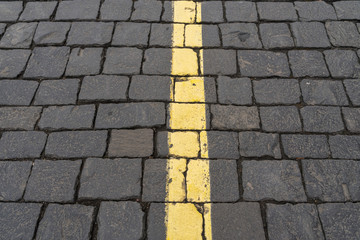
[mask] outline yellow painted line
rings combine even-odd
[[[167,171],[166,218],[166,240],[201,240],[204,233],[207,240],[212,240],[211,227],[211,195],[209,165],[208,155],[206,114],[207,110],[205,103],[205,78],[200,75],[203,71],[203,65],[202,54],[197,52],[193,49],[202,47],[202,26],[195,22],[201,22],[201,3],[196,3],[192,1],[173,1],[173,19],[175,24],[173,29],[172,74],[174,76],[171,97],[172,101],[169,105],[168,112],[168,128],[173,131],[168,133],[169,155],[174,158],[168,160]],[[200,206],[195,203],[206,203]]]

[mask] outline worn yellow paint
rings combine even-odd
[[[172,46],[175,47],[182,47],[184,46],[185,36],[185,25],[183,24],[173,24],[173,34],[179,37],[175,38],[177,39],[173,39],[173,43]]]
[[[208,143],[207,132],[205,131],[201,131],[200,134],[200,139],[201,155],[200,153],[202,159],[203,158],[209,158],[208,149]]]
[[[187,198],[189,202],[210,202],[210,185],[209,164],[209,160],[203,160],[197,159],[195,160],[190,160],[188,164],[188,168],[186,180],[187,190]]]
[[[180,131],[176,131],[178,132],[169,132],[168,134],[169,154],[172,156],[182,157],[193,158],[198,157],[200,149],[199,140],[199,136],[197,132],[185,131],[187,132]]]
[[[204,85],[204,78],[200,77],[185,77],[178,79],[175,83],[175,87],[176,91],[175,96],[175,101],[178,102],[205,102]]]
[[[186,170],[186,159],[169,159],[167,162],[167,172],[168,170],[167,179],[167,187],[166,191],[167,191],[166,201],[171,202],[181,202],[185,200],[186,199],[185,184],[185,178],[184,174]]]
[[[204,205],[204,233],[205,237],[207,240],[211,240],[212,239],[211,216],[211,203],[207,203],[205,204]]]
[[[173,4],[173,21],[176,23],[193,23],[195,22],[196,12],[196,3],[192,1],[174,1]],[[174,34],[173,39],[178,37],[179,36],[175,35]]]
[[[198,24],[188,24],[190,25],[186,25],[185,32],[185,37],[186,35],[185,42],[185,46],[190,47],[202,47],[202,25]]]
[[[169,122],[169,126],[171,129],[182,130],[202,130],[206,129],[206,108],[205,104],[201,104],[175,103],[169,103],[169,113],[170,117]],[[175,91],[176,93],[176,88]]]

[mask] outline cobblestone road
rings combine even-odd
[[[360,240],[360,1],[205,1],[196,3],[191,1],[121,0],[0,1],[0,239],[105,239],[140,239],[159,240],[163,239],[316,240]],[[175,59],[174,47],[187,53]],[[175,219],[171,208],[183,213]],[[186,229],[182,234],[170,235],[177,230]],[[171,185],[178,190],[170,193]],[[180,71],[186,65],[186,72]]]

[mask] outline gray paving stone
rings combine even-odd
[[[21,199],[26,186],[26,185],[31,169],[32,161],[0,161],[0,172],[2,173],[0,176],[0,180],[2,183],[0,186],[0,200],[5,201],[17,201]]]
[[[296,107],[294,106],[272,106],[270,107],[260,107],[260,114],[262,126],[262,130],[273,132],[300,132],[302,129],[301,121],[300,120],[300,116]]]
[[[64,22],[40,22],[37,27],[36,32],[33,39],[36,44],[59,44],[64,43],[67,34],[70,28],[71,24],[72,23]]]
[[[173,32],[173,24],[167,23],[153,23],[151,26],[151,32],[150,36],[149,45],[152,46],[172,47],[173,42],[172,38]],[[173,4],[170,2],[165,2],[164,4],[168,3]]]
[[[155,22],[160,20],[160,16],[162,11],[162,2],[157,0],[139,0],[134,3],[134,10],[131,17],[131,20],[136,20],[151,21]]]
[[[293,79],[263,79],[265,80],[253,81],[253,86],[256,102],[262,104],[266,105],[273,104],[294,104],[300,102],[300,88],[297,80]]]
[[[332,4],[334,5],[338,18],[338,19],[345,20],[360,20],[360,2],[356,1],[339,1]]]
[[[0,129],[23,130],[33,130],[38,119],[39,119],[41,111],[41,107],[3,107],[1,108],[0,109]]]
[[[216,83],[214,78],[210,77],[203,77],[202,76],[201,81],[203,81],[202,87],[204,92],[204,100],[200,99],[195,100],[195,102],[217,103],[216,87]],[[183,93],[177,94],[178,85],[190,81],[194,79],[192,78],[182,77],[175,78],[174,98],[175,102],[194,102],[193,100],[187,99],[190,97],[185,97],[184,98]],[[198,89],[197,85],[196,84],[198,83],[193,83],[192,86],[194,86],[194,89]],[[195,77],[196,81],[200,78]],[[185,88],[182,86],[178,88]],[[171,95],[170,93],[169,96]],[[194,97],[197,98],[199,97]]]
[[[68,33],[67,45],[103,45],[111,42],[111,40],[114,23],[110,22],[73,22],[69,34]]]
[[[167,159],[145,159],[142,187],[143,191],[142,192],[142,201],[147,202],[152,202],[156,201],[158,202],[167,200],[166,199],[167,194],[166,190],[169,179],[167,177],[168,174]]]
[[[212,117],[211,124],[212,128],[224,130],[224,129],[239,130],[246,130],[257,129],[259,128],[260,120],[258,115],[258,111],[256,107],[234,106],[212,105],[211,110]]]
[[[165,104],[158,102],[148,102],[144,103],[134,103],[112,104],[100,104],[97,115],[95,126],[97,128],[128,128],[137,126],[146,127],[151,127],[165,124]]]
[[[119,22],[121,23],[117,23],[112,41],[112,45],[121,46],[146,46],[148,43],[148,38],[150,30],[150,24],[148,23],[125,22],[124,22]]]
[[[224,76],[220,76],[217,80],[217,91],[218,95],[219,103],[226,104],[230,104],[245,105],[252,104],[252,89],[251,82],[249,78],[232,78]]]
[[[257,132],[253,132],[247,131],[249,132],[239,132],[240,155],[246,157],[273,157],[277,159],[281,159],[281,154],[279,142],[279,134],[274,134]]]
[[[127,20],[130,18],[131,10],[133,4],[131,0],[105,0],[101,6],[100,14],[100,18],[103,20]]]
[[[142,57],[142,50],[135,48],[114,48],[112,47],[107,49],[106,58],[104,65],[103,73],[108,74],[139,74],[141,65]]]
[[[263,48],[258,35],[258,30],[257,26],[253,23],[227,23],[225,24],[220,24],[219,26],[221,31],[222,37],[223,46],[226,47],[245,48],[243,49],[250,48]]]
[[[152,129],[135,129],[133,130],[112,130],[111,135],[108,151],[108,155],[111,157],[147,157],[153,155],[153,143],[154,133]]]
[[[79,198],[84,199],[110,199],[119,200],[140,197],[141,187],[141,178],[142,172],[141,159],[92,159],[86,159],[80,181],[80,185]]]
[[[251,2],[241,1],[226,1],[225,3],[226,17],[227,21],[230,22],[240,21],[243,22],[257,22],[258,19],[256,7],[255,3]]]
[[[68,59],[70,51],[70,48],[66,47],[36,47],[33,51],[28,64],[25,72],[23,77],[30,78],[59,78],[63,75]]]
[[[21,15],[19,19],[21,21],[29,21],[44,20],[48,20],[53,13],[57,4],[57,2],[27,2],[24,10]]]
[[[281,136],[282,144],[284,149],[284,153],[290,158],[326,158],[330,156],[330,152],[326,136],[324,135],[293,135],[287,134]]]
[[[360,120],[359,122],[360,116],[360,108],[347,108],[343,107],[342,110],[342,114],[343,112],[344,119],[347,129],[351,132],[360,133]]]
[[[262,20],[281,21],[296,21],[298,17],[297,16],[293,3],[279,2],[258,2],[257,5],[260,19]]]
[[[147,223],[148,221],[147,228],[147,238],[150,240],[165,240],[166,238],[166,227],[165,223],[166,215],[166,205],[163,203],[151,203],[149,209]]]
[[[64,132],[56,132],[50,133],[48,139],[45,151],[46,156],[50,157],[61,158],[71,158],[94,157],[103,157],[106,147],[107,131],[66,131]]]
[[[81,161],[79,160],[75,161],[61,160],[54,161],[50,160],[35,160],[27,185],[24,197],[25,201],[39,201],[62,202],[68,202],[74,200],[75,189],[76,179],[80,172]]]
[[[5,32],[6,24],[4,23],[0,23],[0,35],[4,33]]]
[[[142,70],[144,74],[167,74],[167,75],[171,74],[172,49],[158,48],[150,48],[145,50],[144,60]],[[140,60],[141,62],[141,57]]]
[[[318,51],[298,50],[288,51],[289,60],[292,71],[294,77],[303,77],[307,76],[312,77],[325,77],[330,76],[326,66],[322,53]]]
[[[34,234],[41,207],[41,204],[33,203],[0,203],[0,231],[2,234],[2,239],[32,239]]]
[[[28,131],[17,131],[15,132],[4,132],[0,140],[0,159],[4,159],[27,158],[36,158],[40,157],[40,155],[44,148],[47,136],[44,132]]]
[[[3,1],[1,2],[0,3],[0,21],[3,22],[7,22],[16,21],[18,18],[20,14],[23,9],[23,2],[21,1],[13,1],[9,2]]]
[[[221,44],[220,39],[219,29],[218,26],[215,25],[205,24],[200,25],[202,26],[202,46],[205,47],[220,47]],[[185,45],[187,45],[191,46],[191,44],[188,44],[188,40],[186,32],[185,34]]]
[[[69,76],[90,75],[99,74],[100,70],[100,66],[102,58],[102,54],[103,50],[102,48],[83,48],[85,49],[78,48],[74,48],[71,52],[67,66],[66,70],[65,75]]]
[[[129,90],[129,98],[136,100],[150,100],[171,101],[171,87],[173,87],[171,77],[163,76],[154,76],[136,75],[138,76],[133,76],[131,80],[131,84]]]
[[[279,161],[271,160],[272,161],[265,160],[267,161],[244,161],[242,164],[242,182],[244,190],[244,194],[243,196],[245,200],[255,201],[271,199],[278,201],[293,201],[297,202],[306,201],[306,198],[302,183],[300,171],[298,167],[298,163],[294,161],[283,160]]]
[[[79,85],[79,79],[64,79],[62,80],[45,80],[41,82],[35,97],[34,105],[43,105],[64,104],[75,104],[76,102]]]
[[[43,110],[41,118],[37,126],[41,129],[48,130],[71,129],[88,129],[92,127],[95,111],[95,105],[82,105],[76,106],[51,106]]]
[[[293,39],[292,39],[290,30],[287,24],[283,23],[263,23],[259,25],[259,29],[262,41],[265,48],[265,49],[280,48],[284,48],[293,47],[294,45]]]
[[[355,47],[360,48],[360,34],[355,24],[356,23],[351,22],[341,21],[333,21],[329,22],[326,22],[325,26],[329,35],[330,40],[333,45],[339,47]]]
[[[325,58],[330,71],[332,77],[339,78],[343,77],[354,78],[360,77],[360,66],[358,58],[355,52],[350,50],[327,50],[325,51],[324,52]]]
[[[220,203],[212,204],[211,208],[212,224],[212,239],[217,240],[224,239],[224,236],[229,239],[255,240],[265,240],[265,237],[259,204],[257,203],[249,203],[240,202],[236,203]]]
[[[317,22],[296,22],[291,24],[292,33],[294,34],[295,44],[298,47],[321,48],[326,48],[331,46],[327,36],[327,34],[323,23]]]
[[[235,74],[237,73],[236,66],[236,51],[234,50],[216,49],[204,49],[203,52],[203,72],[206,76],[207,74],[218,75],[228,75]]]
[[[164,1],[163,6],[164,11],[163,12],[161,17],[161,21],[165,22],[169,22],[173,23],[175,21],[173,15],[174,17],[174,13],[173,2],[169,1]],[[194,23],[195,21],[195,13],[193,16],[189,16],[189,22]],[[193,11],[189,9],[188,12]]]
[[[92,219],[94,210],[94,206],[74,205],[67,205],[49,204],[45,212],[44,216],[40,222],[36,237],[37,240],[46,239],[89,239],[92,223]]]
[[[333,158],[356,159],[360,159],[360,151],[359,147],[360,141],[360,136],[353,136],[337,135],[335,136],[330,136],[329,141],[331,151]]]
[[[238,53],[238,60],[239,64],[240,72],[242,76],[256,77],[277,76],[286,77],[290,75],[290,71],[288,63],[287,57],[284,53],[278,52],[273,52],[258,50],[239,50]]]
[[[358,106],[360,106],[360,93],[359,95],[360,89],[360,81],[358,80],[354,80],[348,79],[350,80],[344,80],[344,85],[346,89],[346,91],[353,105]]]
[[[308,196],[314,199],[319,199],[326,202],[331,201],[358,201],[360,198],[360,189],[358,188],[360,176],[360,162],[349,160],[302,160],[303,174]]]
[[[7,28],[5,33],[0,42],[0,47],[3,48],[29,48],[32,42],[33,37],[37,26],[37,23],[33,22],[31,23],[16,23],[12,25],[11,25]]]
[[[168,142],[169,142],[168,137],[169,133],[166,131],[158,131],[156,134],[156,152],[157,156],[164,157],[168,157],[169,155],[169,147],[170,149]]]
[[[79,96],[79,100],[88,101],[96,101],[117,100],[126,100],[127,98],[126,93],[129,83],[128,77],[111,75],[99,75],[95,76],[87,76],[83,79]]]
[[[1,81],[0,82],[0,105],[29,105],[31,102],[33,98],[39,84],[35,81],[23,80],[3,80]]]
[[[16,78],[25,68],[25,66],[30,56],[31,52],[30,50],[0,50],[0,78]]]
[[[201,4],[201,22],[204,23],[204,22],[215,23],[224,22],[223,14],[224,16],[223,10],[223,6],[221,1],[206,1]],[[199,22],[199,19],[197,19],[197,22]]]
[[[344,130],[344,125],[342,120],[340,108],[339,107],[317,106],[306,106],[302,108],[301,107],[300,111],[303,121],[304,127],[304,131],[309,132],[336,132]]]
[[[237,159],[240,157],[238,147],[239,146],[238,139],[238,135],[236,132],[216,131],[208,131],[207,134],[207,141],[208,157],[211,158],[233,159]]]
[[[335,240],[339,239],[354,240],[359,239],[360,235],[360,203],[328,203],[326,204],[322,204],[318,206],[320,216],[324,230],[325,234],[327,240]]]
[[[320,221],[318,216],[318,212],[316,206],[311,204],[298,204],[294,205],[288,204],[282,205],[268,204],[266,205],[267,211],[267,220],[269,235],[269,240],[295,239],[314,240],[323,240],[324,238]]]
[[[58,20],[87,20],[96,19],[97,17],[100,4],[100,0],[89,0],[87,1],[80,0],[76,1],[64,1],[60,2],[58,7],[57,10],[55,19]]]
[[[321,21],[332,20],[336,20],[337,18],[335,11],[331,4],[322,1],[302,2],[298,1],[300,2],[295,2],[295,7],[299,15],[299,20],[304,21]]]
[[[343,106],[348,105],[348,102],[344,88],[341,81],[317,80],[310,80],[306,79],[301,81],[300,85],[304,102],[310,105],[338,105]]]

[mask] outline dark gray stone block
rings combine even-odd
[[[262,130],[273,132],[300,132],[302,129],[301,121],[300,120],[300,116],[296,107],[294,106],[272,106],[270,107],[260,107],[260,114],[262,126]]]
[[[38,119],[39,119],[41,111],[41,107],[3,107],[1,108],[0,109],[0,129],[23,130],[33,130]]]
[[[127,20],[130,18],[131,10],[133,3],[131,0],[105,0],[101,6],[100,17],[103,20]]]
[[[83,49],[79,48],[75,48],[73,49],[72,49],[66,70],[65,75],[69,76],[92,75],[99,74],[100,70],[102,57],[103,48],[85,48]]]
[[[356,1],[337,1],[339,2],[334,2],[334,6],[338,17],[338,19],[345,20],[360,20],[360,2]]]
[[[205,47],[220,47],[221,43],[220,42],[220,37],[219,30],[218,26],[214,25],[207,24],[203,24],[201,25],[202,37],[202,46]],[[193,45],[188,43],[189,39],[191,44],[191,38],[187,37],[188,35],[187,31],[191,26],[192,25],[188,25],[186,26],[185,35],[185,45],[188,46],[192,47]]]
[[[297,1],[299,2],[295,2],[295,7],[299,15],[299,19],[302,21],[321,21],[332,20],[336,20],[337,18],[335,11],[332,5],[322,1],[303,2]]]
[[[129,98],[136,100],[144,100],[146,101],[151,100],[170,101],[172,96],[171,95],[171,89],[173,85],[171,77],[163,76],[152,76],[136,75],[138,76],[133,76],[131,80],[131,84],[129,90]]]
[[[226,104],[248,105],[252,104],[252,87],[251,82],[249,78],[232,78],[224,76],[221,76],[217,78],[217,91],[218,95],[219,103]]]
[[[333,21],[331,22],[327,22],[325,25],[331,42],[334,46],[339,47],[355,47],[360,48],[360,34],[355,24],[356,23],[351,22],[339,21]]]
[[[134,3],[134,10],[131,17],[131,20],[134,20],[151,21],[155,22],[160,20],[160,16],[162,11],[162,2],[157,0],[139,0]]]
[[[7,28],[5,33],[0,42],[0,47],[3,48],[29,48],[32,42],[32,41],[37,25],[36,21],[31,23],[16,23],[12,25],[11,25]]]
[[[150,24],[146,23],[124,22],[119,22],[121,23],[117,23],[112,41],[112,45],[119,46],[147,46],[148,42],[148,38],[150,30]]]
[[[253,81],[253,86],[256,102],[262,104],[266,105],[275,104],[294,104],[300,102],[300,98],[301,94],[299,85],[297,80],[293,79],[263,79],[265,80]]]
[[[350,80],[344,80],[344,84],[346,89],[346,91],[350,99],[350,100],[354,106],[360,106],[360,93],[359,95],[360,89],[360,82],[358,78],[358,80],[354,80],[348,79]]]
[[[80,0],[76,1],[64,1],[60,2],[58,7],[57,10],[55,19],[58,20],[87,20],[96,19],[97,17],[100,4],[100,0],[89,0],[87,1]]]
[[[173,38],[172,40],[173,33],[174,27],[173,29],[173,24],[167,23],[153,23],[151,26],[151,31],[150,38],[149,42],[150,46],[172,47],[173,43]],[[165,4],[170,3],[171,5],[171,2],[165,2]]]
[[[144,74],[167,74],[167,75],[171,74],[172,49],[158,48],[150,48],[145,50],[144,60],[142,69]]]
[[[259,2],[257,4],[259,16],[261,20],[282,21],[296,21],[298,17],[297,16],[293,3],[281,2]]]
[[[257,132],[253,132],[247,131],[249,132],[239,132],[240,155],[246,157],[273,157],[277,159],[281,158],[281,154],[279,142],[279,134],[274,134]]]
[[[223,10],[223,6],[221,1],[206,1],[208,2],[204,2],[200,5],[198,6],[201,6],[201,21],[202,23],[206,22],[215,23],[224,22],[223,16],[224,16]],[[196,20],[199,22],[199,19]]]
[[[44,20],[48,20],[53,13],[57,4],[57,2],[27,2],[24,10],[21,15],[19,19],[21,21],[29,21]]]
[[[338,50],[328,50],[324,51],[326,61],[330,71],[332,77],[339,78],[355,78],[360,77],[360,66],[358,58],[355,52],[350,50],[340,50],[336,49]]]
[[[259,29],[261,36],[262,41],[266,49],[279,48],[284,48],[293,47],[294,43],[292,37],[291,38],[291,33],[287,24],[283,23],[263,23],[259,25]]]
[[[34,36],[34,42],[37,44],[59,44],[64,43],[67,34],[70,28],[71,24],[72,23],[64,22],[40,22],[37,27],[36,32]]]
[[[359,149],[360,141],[360,136],[351,136],[341,135],[337,135],[335,136],[330,136],[329,141],[331,151],[333,158],[356,159],[360,159],[360,147]]]
[[[240,157],[238,147],[239,146],[238,139],[238,135],[236,132],[216,131],[208,131],[207,134],[207,143],[208,157],[211,158],[233,159],[237,159]],[[203,146],[203,148],[205,147],[207,146]]]
[[[79,79],[65,79],[61,80],[45,80],[41,82],[35,97],[34,105],[42,105],[71,104],[75,104],[77,99],[77,94],[79,86]]]
[[[167,194],[166,190],[167,186],[169,180],[167,176],[168,174],[168,159],[147,159],[145,161],[143,178],[142,189],[143,189],[142,194],[142,201],[149,202],[157,201],[158,202],[166,200]]]
[[[344,108],[343,106],[342,111],[344,119],[347,129],[351,132],[360,133],[360,120],[359,122],[360,116],[360,108]]]
[[[219,25],[222,36],[222,42],[224,47],[246,48],[263,48],[258,35],[258,30],[257,26],[253,23],[227,23],[225,24],[221,24]]]
[[[206,74],[217,75],[228,75],[235,74],[237,73],[236,66],[236,51],[234,50],[216,49],[204,49],[203,52],[203,74],[208,75]]]
[[[147,227],[147,238],[150,240],[165,240],[166,238],[166,232],[167,230],[165,222],[166,216],[166,205],[163,203],[151,203],[149,210],[147,222],[148,222]]]
[[[0,23],[0,35],[4,33],[5,31],[5,29],[7,25],[4,23]]]
[[[226,14],[226,18],[228,22],[234,22],[238,21],[245,22],[257,22],[258,19],[256,7],[255,3],[251,2],[243,1],[226,1],[225,4]]]
[[[307,76],[312,77],[325,77],[330,76],[326,66],[322,53],[318,51],[298,50],[288,51],[289,60],[292,71],[294,77],[303,77]]]
[[[340,108],[338,107],[316,106],[306,106],[300,109],[300,111],[303,121],[304,127],[304,131],[311,132],[336,132],[344,130],[344,125],[342,120]]]
[[[1,2],[0,3],[0,21],[3,22],[9,22],[16,21],[18,18],[20,14],[23,9],[23,2],[21,1],[13,1],[9,2],[3,1]]]
[[[30,56],[31,52],[30,50],[0,50],[0,78],[16,78],[25,68],[25,66]]]
[[[295,45],[298,47],[321,48],[326,48],[331,46],[327,36],[327,34],[323,23],[317,22],[297,22],[295,23],[291,23],[291,27],[295,40]]]
[[[29,105],[31,102],[33,98],[38,86],[38,82],[34,81],[22,80],[4,80],[0,81],[0,105]]]
[[[330,152],[326,136],[324,135],[293,135],[287,134],[281,136],[282,143],[284,150],[285,154],[290,158],[326,158],[330,156]]]
[[[104,65],[103,73],[108,74],[139,74],[142,60],[142,50],[135,48],[112,48],[112,47],[107,49],[106,58]]]
[[[114,23],[110,22],[74,22],[68,35],[67,45],[103,45],[109,43],[111,40]]]

